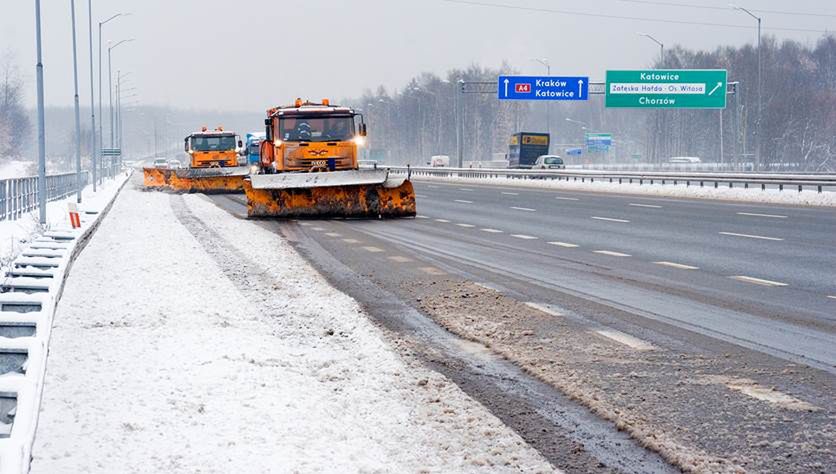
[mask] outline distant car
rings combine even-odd
[[[543,155],[538,157],[532,167],[532,169],[565,169],[565,164],[563,160],[560,156],[556,155]]]
[[[429,164],[432,167],[450,167],[450,157],[446,155],[436,155],[431,157],[431,160]]]
[[[358,166],[361,168],[374,168],[377,164],[377,160],[358,160]]]
[[[155,159],[153,163],[153,167],[155,168],[168,169],[169,167],[169,162],[165,159],[163,158],[159,158],[161,159]]]
[[[181,164],[180,161],[172,159],[168,161],[168,168],[171,169],[177,169],[181,168]]]
[[[701,159],[698,157],[690,157],[685,156],[681,157],[673,157],[668,160],[668,163],[675,164],[690,164],[701,163]]]

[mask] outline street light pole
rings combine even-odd
[[[45,136],[44,103],[43,70],[42,58],[41,25],[40,0],[35,0],[36,30],[36,44],[37,56],[36,71],[37,93],[38,160],[38,190],[39,212],[39,222],[42,226],[46,224],[46,181],[45,158]]]
[[[103,134],[102,91],[102,27],[109,22],[121,16],[127,16],[131,13],[117,13],[98,23],[98,83],[99,87],[98,92],[98,106],[100,121],[99,119],[98,142],[98,149],[100,155],[103,144]],[[101,166],[101,156],[99,156],[98,166]]]
[[[661,142],[661,133],[660,129],[662,125],[661,110],[656,110],[654,116],[654,131],[651,161],[661,161],[659,158],[659,150],[661,146],[657,148],[657,143]],[[639,32],[638,35],[648,38],[660,46],[660,57],[659,66],[664,67],[665,60],[664,51],[664,44],[649,34]]]
[[[75,0],[70,0],[71,9],[72,35],[73,57],[74,91],[75,132],[76,158],[76,176],[77,198],[77,203],[82,203],[81,159],[81,140],[80,117],[78,82],[77,52],[75,12]]]
[[[110,128],[110,143],[112,149],[115,145],[115,128],[114,119],[113,98],[112,75],[112,50],[124,43],[134,41],[134,39],[128,39],[122,40],[108,47],[108,58],[109,92],[109,106]]]
[[[550,138],[551,136],[551,132],[550,109],[550,101],[546,101],[545,108],[546,106],[547,132]],[[546,67],[547,76],[551,76],[550,69],[550,61],[546,58],[535,58],[534,60],[540,63]],[[549,149],[551,142],[551,138],[549,140]]]
[[[96,132],[96,116],[94,98],[94,77],[93,54],[92,11],[92,0],[88,0],[88,22],[89,44],[90,87],[91,119],[91,144],[92,176],[93,192],[96,192],[96,179],[97,153],[99,149]]]
[[[660,46],[660,67],[664,67],[664,44],[652,36],[648,34],[639,32],[638,35],[641,36],[645,37],[651,40]]]
[[[761,34],[762,18],[755,15],[747,9],[732,4],[728,4],[732,8],[743,12],[754,18],[757,22],[757,33],[758,37],[757,42],[757,108],[756,131],[757,140],[756,145],[755,162],[754,167],[755,171],[759,171],[761,163],[762,137],[762,61]]]

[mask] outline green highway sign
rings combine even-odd
[[[606,71],[606,107],[635,108],[680,108],[703,109],[722,109],[726,107],[727,70],[690,70],[624,70]]]

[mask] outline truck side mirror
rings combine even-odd
[[[364,137],[367,136],[367,130],[365,122],[360,124],[360,129],[359,134]]]
[[[184,138],[184,151],[188,153],[189,151],[189,141],[187,137],[185,140]]]
[[[244,147],[243,146],[243,142],[242,140],[238,140],[237,145],[240,148]]]
[[[270,118],[266,118],[264,122],[265,126],[265,132],[266,140],[270,141],[271,143],[273,140],[272,121]]]

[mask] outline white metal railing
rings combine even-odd
[[[17,219],[22,215],[38,208],[38,177],[20,177],[0,180],[0,221]],[[47,201],[52,201],[64,198],[77,191],[76,172],[50,175],[46,176],[47,194]],[[88,171],[81,172],[82,187],[89,182]]]
[[[631,183],[644,184],[680,184],[705,186],[705,183],[713,184],[715,188],[722,184],[731,188],[737,185],[747,188],[753,185],[765,190],[767,186],[777,186],[780,191],[787,187],[801,191],[805,188],[814,188],[822,193],[824,187],[836,187],[836,174],[790,174],[768,173],[722,173],[700,172],[646,172],[583,170],[549,170],[424,167],[398,166],[380,166],[393,172],[410,176],[430,176],[466,178],[544,179],[589,182]]]

